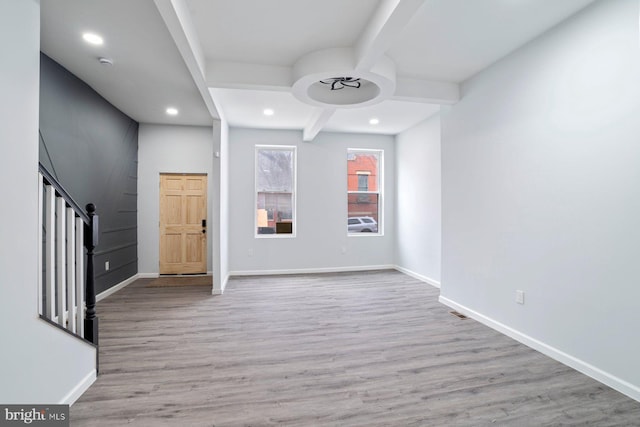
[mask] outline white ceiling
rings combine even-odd
[[[274,1],[254,0],[186,0],[201,44],[207,59],[262,64],[292,66],[297,59],[306,53],[328,47],[351,47],[363,31],[369,19],[378,5],[379,0],[278,0]]]
[[[557,24],[592,2],[594,0],[429,0],[414,18],[400,38],[387,53],[396,62],[399,74],[412,77],[442,81],[462,82]]]
[[[439,104],[453,104],[458,98],[458,84],[549,29],[587,5],[594,0],[273,0],[48,0],[42,2],[41,50],[88,84],[114,105],[139,122],[209,125],[213,118],[223,117],[233,126],[264,128],[301,129],[311,138],[320,130],[350,132],[397,134],[439,111]],[[331,48],[353,48],[356,68],[368,71],[385,55],[396,64],[396,87],[394,95],[374,105],[358,108],[333,109],[307,105],[292,95],[296,62],[312,52]],[[86,45],[80,36],[87,30],[104,36],[105,44],[98,47]],[[169,105],[180,109],[179,116],[169,117],[164,111]],[[113,66],[100,65],[96,59],[101,56],[112,58]],[[262,113],[265,108],[272,108],[276,113],[268,118]],[[371,117],[379,118],[379,125],[368,124]]]

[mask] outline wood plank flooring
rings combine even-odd
[[[95,384],[71,407],[71,426],[525,426],[570,425],[619,426],[640,426],[640,403],[633,400],[474,321],[455,318],[446,307],[437,302],[438,290],[396,271],[331,274],[232,278],[223,296],[210,296],[210,289],[201,286],[149,288],[142,279],[99,303],[101,373]]]

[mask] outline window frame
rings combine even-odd
[[[346,158],[347,164],[347,236],[350,237],[377,237],[384,236],[384,231],[385,221],[383,213],[384,213],[384,149],[364,148],[347,148]],[[377,233],[349,232],[348,228],[349,208],[348,210],[349,204],[348,200],[350,194],[378,194],[378,229]],[[367,153],[374,153],[378,155],[377,186],[378,191],[350,191],[348,188],[349,171],[348,173],[348,163],[352,154],[365,154]],[[356,171],[356,176],[364,173],[361,171]]]
[[[254,228],[254,238],[262,239],[265,238],[274,238],[278,239],[283,238],[295,238],[297,230],[297,146],[287,145],[270,145],[256,144],[254,150],[254,199],[253,206]],[[258,217],[257,213],[258,199],[258,154],[260,150],[273,151],[291,151],[293,155],[293,162],[292,173],[293,177],[292,190],[292,233],[288,233],[258,234]]]

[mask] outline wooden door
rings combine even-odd
[[[206,230],[207,208],[207,176],[192,174],[160,174],[160,274],[187,274],[206,273],[207,261],[207,243]]]

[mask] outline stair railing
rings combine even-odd
[[[85,212],[70,196],[54,177],[40,163],[39,168],[39,235],[40,247],[38,275],[39,303],[39,313],[41,318],[97,346],[98,342],[98,320],[96,313],[95,281],[93,263],[94,249],[98,242],[98,218],[94,204],[88,204]]]

